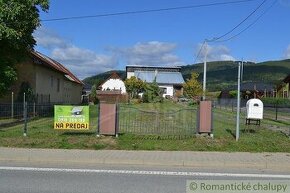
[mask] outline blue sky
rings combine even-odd
[[[109,70],[123,69],[128,64],[151,65],[181,65],[192,64],[204,39],[220,36],[230,30],[251,13],[263,0],[250,1],[252,2],[190,9],[138,14],[73,20],[42,22],[42,27],[36,30],[34,34],[37,41],[36,49],[62,63],[81,79]],[[257,62],[290,58],[290,0],[277,0],[276,4],[253,26],[236,38],[226,42],[216,43],[210,43],[208,48],[209,52],[208,57],[209,61],[220,60],[237,60],[243,59]],[[232,1],[232,0],[131,0],[55,0],[51,0],[49,13],[40,12],[42,20],[55,18],[101,14],[130,11],[184,6]],[[248,20],[227,37],[237,34],[251,23],[276,0],[268,0],[265,4]],[[201,62],[203,54],[202,50],[201,58],[196,61]]]

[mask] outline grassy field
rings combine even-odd
[[[277,122],[267,119],[263,120],[260,127],[256,126],[245,127],[244,122],[244,114],[242,111],[241,120],[241,126],[240,139],[237,143],[234,136],[235,132],[235,114],[231,110],[214,108],[214,139],[208,137],[202,136],[158,135],[139,135],[126,133],[122,134],[117,138],[113,137],[96,137],[97,123],[97,106],[90,106],[90,112],[91,122],[90,130],[82,132],[72,131],[58,131],[53,129],[53,118],[42,118],[29,121],[28,126],[28,136],[23,138],[23,124],[0,129],[0,146],[7,147],[47,148],[80,149],[114,149],[137,150],[173,150],[206,151],[223,151],[270,152],[290,152],[290,140],[287,135],[279,131],[279,128],[289,128],[289,124],[282,122]],[[147,111],[173,112],[189,107],[184,105],[167,102],[161,104],[137,104],[132,107]],[[123,115],[124,119],[127,116]]]

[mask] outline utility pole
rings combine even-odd
[[[236,124],[236,141],[240,140],[239,139],[240,123],[240,89],[241,73],[241,62],[239,62],[238,69],[238,85],[237,100],[237,109]]]
[[[207,63],[207,40],[204,40],[204,47],[205,51],[204,58],[204,65],[203,80],[203,95],[202,99],[203,101],[206,100],[206,79]]]

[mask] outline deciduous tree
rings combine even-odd
[[[184,90],[185,97],[186,96],[190,98],[195,98],[193,97],[200,96],[202,93],[202,87],[200,83],[199,83],[197,79],[199,75],[198,73],[194,72],[192,72],[191,77],[190,79],[185,82],[183,86]]]
[[[36,42],[32,34],[37,27],[40,26],[39,12],[40,10],[47,11],[49,7],[49,0],[0,0],[0,95],[3,95],[5,92],[16,79],[15,63],[23,61],[27,57],[30,50],[32,50]]]
[[[137,97],[139,93],[143,91],[145,84],[142,80],[139,79],[134,76],[130,77],[130,78],[125,80],[126,91],[129,93],[131,99]]]

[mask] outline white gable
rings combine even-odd
[[[121,90],[122,95],[123,94],[126,93],[126,90],[124,82],[120,79],[109,79],[101,85],[103,91],[104,90]]]

